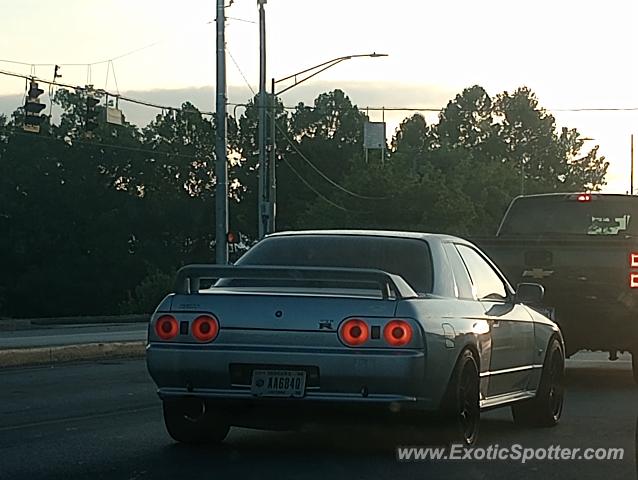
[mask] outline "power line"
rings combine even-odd
[[[349,209],[338,204],[334,202],[325,196],[317,190],[307,181],[304,178],[288,161],[285,157],[282,157],[283,161],[291,170],[302,182],[307,188],[324,201],[334,207],[342,211],[353,213],[367,214],[371,212],[356,211]]]
[[[296,152],[306,163],[310,165],[312,169],[318,173],[321,177],[340,190],[347,194],[359,199],[368,200],[384,200],[389,197],[375,197],[367,196],[355,193],[344,187],[336,182],[330,178],[325,174],[312,162],[303,154],[295,143],[291,140],[280,126],[276,124],[276,127],[286,140],[292,147]],[[272,117],[270,121],[273,121]]]
[[[165,40],[159,40],[150,44],[134,49],[104,61],[91,63],[94,65],[102,63],[111,62],[126,57],[155,46],[163,42]]]
[[[257,22],[255,21],[241,18],[233,17],[226,17],[227,20],[236,21],[252,24],[257,24]],[[209,24],[213,22],[208,22]]]
[[[549,111],[564,112],[603,112],[634,111],[638,111],[638,107],[628,107],[624,108],[620,107],[598,108],[592,107],[594,108],[578,108],[556,109],[545,109]]]
[[[31,75],[26,75],[8,71],[0,70],[0,75],[12,76],[13,77],[36,81],[40,83],[83,92],[91,90],[119,100],[161,110],[165,110],[189,113],[198,113],[205,116],[215,116],[214,112],[186,109],[158,104],[125,96],[118,93],[114,93],[101,89],[90,89],[86,87],[75,86],[54,81],[45,80]]]
[[[301,152],[296,144],[289,138],[284,130],[276,123],[276,119],[272,117],[272,112],[267,109],[267,116],[270,118],[271,122],[275,122],[275,125],[285,139],[305,162],[309,164],[321,177],[340,190],[356,198],[367,200],[382,200],[388,197],[371,197],[358,194],[351,191],[336,182],[330,178],[313,163]],[[257,94],[250,84],[237,62],[228,49],[227,48],[228,53],[239,72],[243,78],[246,84],[254,96]]]
[[[198,113],[207,116],[214,116],[215,112],[185,109],[178,107],[168,106],[124,96],[119,93],[114,93],[100,89],[96,89],[95,91],[127,102],[161,110],[165,110]],[[633,112],[638,111],[638,107],[587,107],[583,108],[544,108],[549,112]],[[0,75],[11,76],[28,80],[34,80],[46,84],[78,91],[84,91],[89,90],[85,87],[75,86],[54,81],[45,80],[33,75],[29,75],[21,74],[4,70],[0,70]],[[367,107],[358,109],[361,111],[395,111],[418,112],[441,112],[445,107],[385,107]],[[247,85],[253,94],[255,94],[254,90],[243,73],[232,55],[230,55]],[[226,104],[230,106],[243,107],[256,106],[252,103],[246,103],[229,102]],[[31,66],[36,65],[43,65],[52,66],[56,64],[28,64],[21,62],[6,61],[6,62]],[[289,111],[293,111],[297,110],[298,106],[290,106],[282,105],[282,108]],[[318,110],[323,107],[304,105],[304,108],[312,110]],[[334,108],[340,111],[344,111],[351,108]],[[83,66],[88,66],[97,64],[79,64]],[[119,91],[117,84],[115,88]]]
[[[0,59],[0,63],[5,63],[25,66],[34,67],[50,67],[58,65],[58,66],[73,67],[87,67],[106,63],[110,60],[98,61],[100,62],[80,63],[31,63],[6,59]]]
[[[253,95],[254,97],[256,94],[255,90],[252,87],[246,76],[240,67],[237,61],[236,61],[229,48],[227,46],[226,50],[228,53],[235,66],[242,77],[244,81]]]
[[[0,59],[0,63],[6,63],[31,67],[33,69],[37,67],[66,66],[64,67],[87,67],[90,76],[90,67],[107,63],[112,65],[113,61],[121,59],[160,44],[166,41],[169,35],[165,35],[161,39],[154,42],[134,49],[107,59],[93,62],[81,63],[32,63],[6,59]],[[250,23],[255,23],[248,20],[237,18],[233,18],[233,20],[242,21]],[[209,25],[211,22],[207,22]]]
[[[638,107],[585,107],[583,108],[543,108],[549,112],[620,112],[627,112],[638,111]],[[433,112],[437,113],[442,111],[446,107],[382,107],[357,107],[361,112],[368,111],[396,111],[419,112]],[[228,106],[247,107],[252,106],[259,108],[252,103],[243,103],[229,102]],[[289,111],[296,111],[300,106],[290,106],[282,105],[282,108]],[[354,107],[329,107],[335,110],[340,111],[349,110]],[[319,110],[323,108],[309,105],[303,105],[303,107],[312,110]]]
[[[130,147],[119,145],[100,143],[102,142],[90,142],[74,139],[69,142],[66,141],[62,138],[44,135],[34,135],[31,133],[23,132],[17,129],[4,127],[0,127],[0,131],[14,135],[18,135],[36,139],[59,142],[71,147],[75,144],[83,146],[89,146],[142,153],[148,153],[146,154],[172,156],[191,159],[201,159],[202,156],[191,155],[173,152],[167,152],[136,147]],[[212,145],[201,145],[204,147],[212,147]]]
[[[324,178],[339,189],[358,198],[371,199],[375,197],[367,197],[358,195],[346,189],[328,177],[311,162],[307,158],[290,139],[279,125],[278,126],[270,111],[266,113],[275,124],[276,128],[280,131],[286,140],[307,163]],[[302,182],[307,188],[324,201],[336,208],[342,211],[357,213],[369,213],[367,212],[357,212],[346,208],[330,200],[311,185],[290,163],[283,155],[282,157],[283,161],[290,169]],[[230,51],[227,49],[229,55],[254,97],[256,93],[247,79],[242,70]],[[246,107],[247,105],[236,104],[235,106],[242,106]]]
[[[35,67],[56,66],[54,65],[63,66],[81,66],[85,67],[98,65],[108,63],[134,54],[162,43],[165,40],[160,40],[150,44],[137,48],[115,56],[111,58],[99,61],[83,63],[32,63],[6,59],[0,59],[0,63],[6,63],[25,66]]]
[[[53,66],[50,64],[37,64],[29,63],[18,61],[4,59],[0,59],[0,63],[6,63],[18,65],[27,66],[31,67],[34,66]]]

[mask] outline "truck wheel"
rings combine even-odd
[[[545,360],[538,390],[534,399],[515,404],[511,408],[515,423],[522,425],[534,427],[551,427],[557,424],[562,414],[564,397],[564,354],[558,340],[553,339],[550,343]]]
[[[178,400],[163,400],[163,413],[166,430],[173,439],[179,442],[191,444],[206,443],[221,443],[228,434],[230,427],[228,423],[219,414],[206,411],[206,406],[201,400],[193,399],[182,399]]]
[[[465,350],[458,359],[445,397],[441,409],[441,414],[444,422],[443,429],[445,441],[449,443],[460,443],[467,447],[475,444],[478,438],[480,419],[479,394],[479,374],[477,362],[469,350]]]

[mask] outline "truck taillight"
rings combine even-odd
[[[630,273],[630,288],[638,288],[638,273]]]
[[[630,255],[630,267],[633,268],[638,268],[638,253],[633,253],[633,251]]]
[[[578,201],[581,202],[590,202],[591,200],[591,195],[589,194],[580,194],[577,198]]]

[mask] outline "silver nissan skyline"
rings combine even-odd
[[[190,265],[178,271],[174,291],[163,300],[150,319],[146,363],[162,400],[166,430],[176,441],[190,443],[221,443],[232,426],[279,429],[334,422],[388,422],[426,429],[434,424],[447,440],[472,446],[477,440],[481,410],[510,406],[516,423],[536,427],[555,426],[561,417],[564,393],[564,344],[558,325],[542,314],[543,287],[530,283],[519,284],[515,291],[491,260],[470,242],[448,235],[408,232],[336,230],[274,233],[256,244],[234,266]]]

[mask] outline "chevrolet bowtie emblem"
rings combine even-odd
[[[525,270],[522,275],[524,277],[530,277],[536,279],[542,279],[550,276],[555,272],[552,270],[544,270],[541,268],[536,268],[529,270]]]

